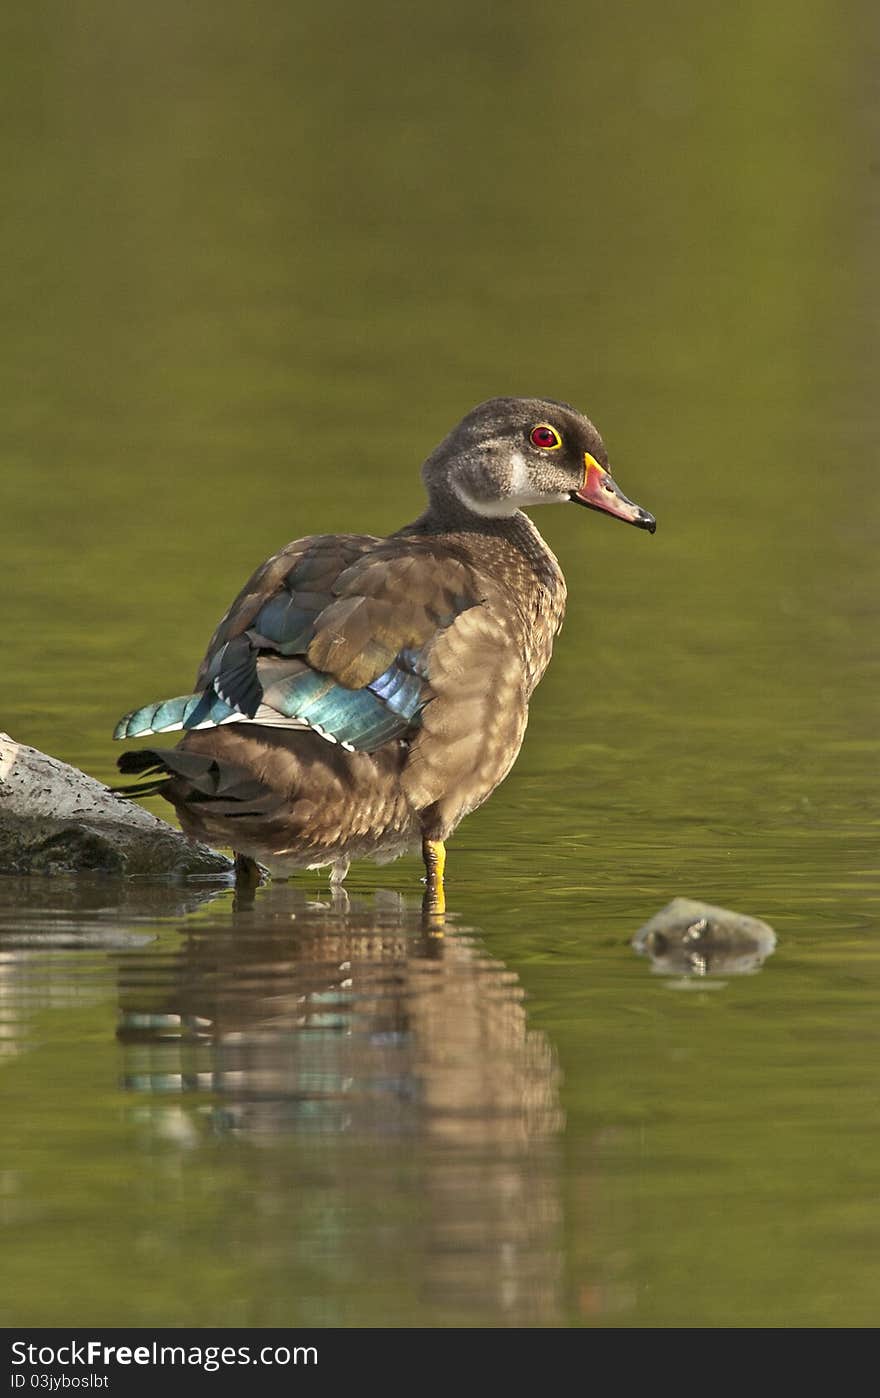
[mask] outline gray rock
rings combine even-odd
[[[232,872],[232,863],[225,856],[189,839],[165,822],[75,768],[0,733],[0,874],[66,874],[86,872],[126,876],[138,875],[171,876],[214,875]]]
[[[674,899],[644,925],[634,936],[632,944],[636,951],[651,958],[654,970],[661,974],[699,976],[746,974],[758,969],[775,948],[777,938],[769,925],[753,917],[695,900],[679,897]]]

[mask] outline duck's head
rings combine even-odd
[[[570,405],[552,400],[532,398],[495,398],[476,406],[440,444],[423,465],[423,478],[431,500],[449,505],[451,496],[460,508],[482,517],[509,517],[519,509],[545,503],[579,503],[654,533],[657,523],[652,515],[626,498],[612,478],[602,437],[591,422]]]

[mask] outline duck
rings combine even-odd
[[[591,421],[567,402],[544,398],[496,397],[472,409],[428,456],[421,469],[428,504],[418,518],[384,538],[366,534],[310,535],[288,543],[255,570],[220,621],[207,646],[192,692],[132,709],[115,727],[117,741],[182,732],[178,746],[129,749],[117,760],[119,771],[138,782],[118,788],[134,798],[159,795],[172,804],[187,836],[234,851],[237,879],[285,878],[303,869],[330,869],[331,885],[340,886],[353,860],[389,861],[420,850],[431,907],[444,911],[446,843],[463,818],[481,806],[509,773],[524,741],[530,698],[547,668],[565,613],[567,590],[562,568],[526,511],[543,504],[577,505],[654,533],[655,517],[623,494],[613,477],[603,439]]]

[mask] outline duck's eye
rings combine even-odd
[[[558,449],[561,445],[561,438],[554,428],[546,424],[539,424],[533,428],[530,434],[530,441],[535,447],[546,450]]]

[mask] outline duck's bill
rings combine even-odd
[[[654,516],[627,498],[610,475],[591,457],[587,457],[584,482],[579,490],[571,492],[570,498],[573,502],[604,513],[652,533],[657,529]]]

